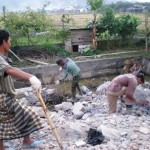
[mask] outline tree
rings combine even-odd
[[[67,24],[67,25],[71,23],[71,22],[74,23],[74,22],[73,18],[70,18],[69,15],[63,14],[61,19],[62,25],[62,29],[59,29],[58,32],[57,37],[61,39],[62,39],[63,45],[65,41],[70,35],[70,33],[69,29],[65,28],[65,24]]]
[[[115,19],[115,14],[112,8],[109,7],[103,10],[105,11],[102,12],[102,16],[98,18],[97,23],[97,29],[99,33],[102,33],[107,31],[110,36],[114,36],[116,34],[117,22],[116,17]]]
[[[69,15],[63,14],[61,19],[62,25],[62,29],[66,28],[65,27],[65,24],[68,24],[72,22],[73,23],[74,23],[74,19],[69,17]]]
[[[103,0],[87,0],[87,4],[91,7],[90,8],[93,12],[93,18],[94,16],[93,21],[93,33],[92,31],[93,39],[93,45],[94,51],[97,47],[96,32],[96,28],[97,14],[98,10],[103,6]]]
[[[124,15],[117,17],[119,18],[116,18],[118,23],[117,28],[117,32],[119,36],[122,36],[120,37],[124,40],[128,39],[126,38],[132,36],[137,32],[137,27],[139,24],[138,18],[129,14],[125,15]]]
[[[31,38],[32,33],[36,32],[40,32],[45,31],[49,29],[52,27],[51,20],[47,19],[45,14],[41,12],[35,12],[33,11],[29,8],[27,8],[27,11],[23,12],[15,13],[17,12],[10,12],[6,14],[5,19],[5,26],[9,31],[9,32],[14,34],[17,35],[26,36],[28,39],[28,45],[32,43]]]

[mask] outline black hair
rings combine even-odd
[[[60,65],[63,61],[62,59],[58,59],[56,62],[56,64]]]
[[[141,82],[144,83],[144,74],[140,72],[136,74],[136,77],[141,79]]]
[[[3,39],[4,40],[7,42],[9,38],[10,35],[9,34],[6,30],[0,30],[0,45],[4,44],[3,43]]]

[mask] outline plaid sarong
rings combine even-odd
[[[29,135],[33,132],[42,128],[42,123],[36,112],[31,109],[32,108],[23,103],[18,100],[11,97],[6,94],[2,94],[4,95],[0,95],[0,139],[7,140],[24,137],[25,136]]]

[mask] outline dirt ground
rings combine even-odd
[[[42,47],[38,46],[24,46],[22,47],[16,47],[12,48],[12,51],[22,60],[24,60],[20,63],[10,52],[9,57],[12,59],[14,67],[15,66],[21,67],[32,66],[37,65],[37,63],[30,62],[28,59],[30,59],[43,62],[48,63],[55,63],[55,61],[59,58],[63,56],[60,56],[49,51],[48,51]]]

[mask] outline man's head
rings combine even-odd
[[[11,45],[10,36],[8,32],[4,30],[0,30],[0,46],[1,50],[5,53],[9,51]]]
[[[142,73],[137,73],[136,75],[138,84],[140,84],[144,83],[144,74]]]
[[[64,62],[62,59],[58,59],[56,62],[56,64],[63,67],[65,63]]]

